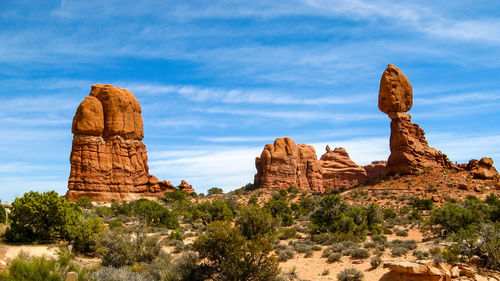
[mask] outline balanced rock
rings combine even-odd
[[[256,162],[257,173],[254,179],[254,185],[260,188],[280,188],[284,189],[293,186],[302,190],[306,190],[322,192],[326,190],[335,190],[344,187],[351,187],[355,185],[365,183],[367,175],[366,171],[351,160],[347,152],[342,148],[337,148],[333,151],[327,146],[327,152],[318,160],[315,150],[312,146],[304,144],[297,144],[291,139],[287,137],[275,139],[274,144],[268,144],[265,146],[261,156],[256,158]]]
[[[257,170],[253,183],[261,188],[288,188],[292,186],[296,187],[302,190],[307,190],[322,191],[322,182],[321,165],[317,159],[315,151],[313,147],[308,145],[302,144],[297,145],[292,139],[286,137],[276,139],[274,144],[267,144],[262,152],[260,157],[257,157],[255,162]]]
[[[411,85],[406,77],[401,70],[390,64],[382,75],[379,94],[379,109],[388,115],[392,119],[391,124],[390,148],[391,152],[386,167],[386,171],[388,175],[401,174],[399,175],[416,173],[427,167],[444,167],[451,168],[453,165],[449,160],[445,154],[429,146],[425,138],[425,133],[418,125],[411,122],[411,115],[404,112],[411,109],[413,95]]]
[[[326,149],[326,153],[321,156],[320,160],[322,168],[323,182],[323,188],[326,190],[334,190],[340,187],[351,187],[355,185],[365,183],[367,179],[367,173],[365,169],[359,166],[349,158],[347,151],[343,148],[336,148],[332,151],[327,145]]]
[[[149,174],[148,160],[146,148],[142,140],[144,135],[140,104],[133,94],[127,90],[108,85],[97,84],[92,86],[90,94],[80,103],[73,120],[72,131],[74,135],[70,159],[71,169],[68,185],[69,190],[66,195],[68,200],[74,201],[83,196],[90,196],[94,201],[129,200],[145,196],[157,196],[172,188],[168,184],[159,182],[157,178]]]
[[[379,109],[383,112],[387,114],[394,112],[406,112],[411,109],[413,101],[413,96],[412,87],[408,79],[404,73],[392,64],[389,64],[382,76],[380,84],[379,99]]]

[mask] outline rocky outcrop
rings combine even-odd
[[[288,188],[293,185],[301,190],[308,190],[320,192],[327,190],[334,190],[343,187],[350,187],[358,184],[365,183],[367,174],[365,170],[352,161],[344,148],[337,148],[332,151],[327,145],[327,152],[318,160],[315,150],[312,146],[304,144],[297,144],[289,138],[277,138],[273,144],[267,144],[264,149],[260,157],[257,157],[255,162],[257,170],[254,180],[254,185],[260,188]]]
[[[429,146],[425,138],[425,133],[418,125],[411,122],[411,114],[404,113],[412,108],[412,87],[406,76],[397,68],[390,64],[384,72],[381,79],[379,95],[379,109],[391,117],[391,128],[390,147],[391,153],[387,162],[386,171],[388,175],[398,175],[411,174],[421,172],[423,168],[430,167],[443,167],[449,168],[454,167],[445,154]]]
[[[301,144],[297,145],[292,139],[286,137],[276,139],[274,144],[267,144],[260,156],[256,158],[255,164],[257,169],[257,173],[254,178],[254,184],[261,188],[288,188],[292,186],[296,187],[302,190],[322,191],[322,182],[321,165],[317,158],[316,153],[313,147],[305,144]]]
[[[321,156],[320,160],[322,169],[323,187],[326,190],[334,190],[340,187],[351,187],[355,185],[365,183],[367,179],[367,173],[365,169],[359,166],[349,158],[347,151],[343,148],[336,148],[332,151],[327,145],[326,149],[326,153]]]
[[[395,261],[391,262],[384,262],[384,268],[387,268],[391,271],[384,277],[388,280],[397,281],[405,281],[409,280],[420,281],[443,281],[451,279],[451,271],[433,266],[433,264],[426,264],[413,262],[403,261]]]
[[[182,180],[179,186],[177,187],[181,190],[185,191],[189,193],[193,193],[194,191],[193,186],[189,184],[184,180]]]
[[[386,167],[387,161],[374,161],[370,164],[362,167],[366,170],[367,176],[367,180],[366,178],[367,183],[371,183],[372,184],[376,183],[385,178],[386,174]]]
[[[92,86],[90,94],[80,103],[73,120],[72,131],[74,135],[70,159],[71,169],[68,185],[67,200],[74,201],[83,196],[89,196],[95,201],[130,200],[146,196],[158,196],[169,190],[173,190],[173,185],[165,181],[160,182],[157,178],[149,174],[148,160],[146,148],[142,140],[144,136],[140,104],[133,94],[127,90],[108,85],[97,84]]]
[[[470,160],[466,168],[474,178],[479,179],[495,179],[499,178],[499,176],[498,172],[494,166],[493,165],[494,162],[492,158],[484,157],[479,161],[475,159]]]

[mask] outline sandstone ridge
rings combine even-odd
[[[332,151],[327,145],[325,154],[318,160],[315,150],[312,146],[305,144],[296,144],[293,140],[288,137],[276,139],[274,143],[266,145],[260,157],[257,157],[255,162],[257,170],[254,180],[254,185],[260,188],[280,188],[284,189],[292,186],[300,189],[321,192],[352,186],[365,183],[367,179],[367,173],[365,169],[359,166],[349,158],[348,154],[344,148],[336,148]]]
[[[69,201],[74,201],[83,196],[90,196],[94,201],[127,200],[132,200],[143,197],[160,196],[165,192],[174,190],[174,186],[168,181],[160,181],[154,176],[149,174],[148,160],[146,147],[142,140],[144,136],[140,103],[130,91],[109,85],[96,84],[92,86],[90,94],[80,104],[73,119],[72,132],[74,134],[70,159],[71,169],[66,197]],[[192,187],[183,181],[183,188],[189,192],[193,191]]]

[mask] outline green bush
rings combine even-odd
[[[285,200],[273,198],[267,202],[264,206],[264,210],[269,213],[275,218],[277,218],[281,220],[282,226],[288,226],[292,225],[294,220],[292,215],[293,211]]]
[[[382,261],[381,257],[380,256],[376,256],[371,259],[370,263],[372,267],[373,268],[377,268],[381,265]]]
[[[432,199],[428,198],[427,199],[416,197],[411,197],[409,203],[411,206],[420,210],[431,210],[434,204],[433,203]]]
[[[116,215],[112,208],[105,206],[99,206],[95,208],[95,212],[99,217],[104,218],[111,218],[116,216]]]
[[[119,215],[127,217],[129,217],[133,216],[133,213],[131,204],[126,202],[117,202],[116,200],[112,200],[111,205],[111,209],[113,213],[114,216],[119,216]]]
[[[142,231],[138,231],[132,234],[125,233],[119,229],[115,229],[106,232],[99,241],[99,253],[101,257],[103,266],[107,266],[120,267],[130,265],[139,262],[151,262],[159,255],[161,248],[160,240],[158,235],[148,235]]]
[[[184,238],[182,233],[178,231],[172,231],[170,235],[170,239],[174,240],[183,241]]]
[[[91,209],[93,207],[92,203],[92,199],[90,197],[86,196],[79,198],[76,202],[76,206],[77,204],[80,208]]]
[[[224,200],[215,200],[212,202],[206,201],[201,203],[196,206],[196,216],[201,218],[201,219],[204,224],[208,224],[215,221],[232,221],[234,217],[234,213],[233,206],[228,202]]]
[[[276,259],[268,254],[273,250],[268,238],[247,239],[241,232],[240,228],[236,227],[232,227],[230,223],[218,221],[212,223],[207,226],[207,231],[199,236],[193,244],[193,249],[198,252],[203,265],[211,270],[212,280],[246,280],[269,281],[273,280],[279,273],[278,263]]]
[[[52,191],[39,194],[41,193],[30,191],[32,192],[25,193],[23,197],[16,198],[12,204],[11,211],[9,215],[10,226],[7,230],[5,236],[7,241],[12,242],[21,242],[46,241],[68,237],[68,228],[77,224],[81,215],[79,208],[75,205],[68,202],[64,197],[60,197],[56,192]]]
[[[105,228],[102,219],[97,217],[91,218],[86,218],[80,217],[79,223],[68,227],[68,240],[73,243],[73,248],[76,252],[85,253],[92,253],[96,251],[96,247],[98,240],[103,233]]]
[[[339,273],[337,276],[337,280],[342,281],[359,281],[363,280],[364,276],[364,274],[360,271],[354,268],[347,268]]]
[[[339,195],[325,195],[319,203],[319,207],[311,216],[311,232],[314,234],[328,232],[335,233],[339,238],[348,240],[353,239],[364,240],[366,236],[366,232],[368,228],[367,221],[367,210],[360,206],[351,206],[342,202]]]
[[[140,199],[132,203],[132,209],[135,214],[139,217],[143,219],[149,226],[162,227],[166,227],[170,229],[175,229],[180,226],[178,220],[177,215],[173,212],[169,211],[166,207],[156,202],[145,199]]]
[[[0,204],[0,224],[5,224],[7,221],[7,213],[3,205]]]
[[[109,223],[109,227],[110,229],[119,228],[123,227],[123,222],[121,220],[117,219],[110,221]]]
[[[171,192],[165,192],[163,197],[162,200],[166,203],[172,203],[176,201],[183,201],[187,199],[189,195],[185,190],[177,190],[177,189]]]
[[[210,195],[223,194],[223,190],[221,188],[215,187],[213,187],[209,189],[208,188],[207,195]]]
[[[251,205],[249,206],[240,208],[238,215],[235,221],[236,226],[240,229],[241,233],[248,239],[259,237],[263,237],[271,234],[275,232],[276,228],[276,220],[269,214],[265,212],[259,207],[255,205]]]

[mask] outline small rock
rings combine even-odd
[[[474,277],[475,280],[478,281],[488,281],[488,278],[480,275],[479,274],[475,274]]]
[[[458,267],[459,266],[456,266],[452,267],[450,271],[451,273],[451,277],[455,278],[460,276],[460,271]]]
[[[474,190],[477,192],[481,192],[482,190],[480,186],[475,186]]]

